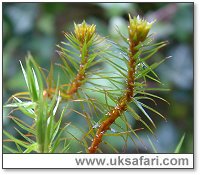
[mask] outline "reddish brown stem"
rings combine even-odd
[[[73,94],[77,92],[78,88],[82,85],[82,81],[83,81],[85,77],[85,73],[86,72],[82,71],[82,67],[83,67],[81,64],[78,72],[74,80],[70,83],[69,87],[70,87],[66,93],[68,96],[72,96]]]
[[[108,118],[103,121],[99,127],[93,140],[91,145],[88,149],[89,153],[95,153],[99,146],[102,140],[102,138],[105,132],[110,129],[110,127],[115,120],[127,109],[127,105],[131,100],[134,94],[134,89],[135,71],[135,60],[134,56],[137,51],[134,49],[135,47],[134,43],[130,40],[131,38],[130,36],[129,38],[130,42],[129,49],[130,50],[129,55],[129,64],[128,71],[127,86],[127,90],[122,96],[119,101],[114,108],[110,110],[107,114]]]
[[[77,92],[79,87],[83,84],[83,80],[85,79],[85,66],[87,62],[88,56],[88,49],[87,51],[84,59],[85,60],[81,62],[78,73],[77,74],[73,81],[70,83],[69,88],[66,93],[66,95],[71,97],[71,96]],[[80,48],[80,53],[82,53],[82,45]]]
[[[83,81],[85,78],[85,71],[88,58],[88,51],[87,49],[86,54],[83,62],[82,60],[78,71],[78,72],[76,76],[68,86],[69,88],[68,90],[63,92],[63,95],[67,98],[71,98],[78,90],[83,83]],[[56,89],[52,88],[48,88],[50,89],[44,90],[43,95],[45,97],[50,97],[52,93],[55,93],[56,91]],[[80,53],[82,53],[82,47],[80,47]]]
[[[88,59],[88,51],[87,49],[85,56],[85,57],[81,62],[79,69],[76,76],[68,86],[70,88],[66,91],[62,92],[65,97],[69,99],[70,98],[76,93],[83,83],[83,81],[85,78],[85,72],[86,66]],[[56,89],[52,88],[48,88],[50,89],[44,90],[43,94],[46,98],[46,96],[50,97],[52,93],[55,93]],[[82,44],[80,47],[80,53],[82,53]]]

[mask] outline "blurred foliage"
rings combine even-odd
[[[97,25],[97,31],[102,35],[108,36],[113,38],[113,40],[120,41],[116,31],[116,25],[123,33],[127,33],[126,25],[129,12],[133,16],[138,14],[150,20],[157,19],[157,23],[154,26],[152,32],[157,33],[156,38],[157,41],[165,39],[169,41],[169,45],[156,55],[155,60],[165,56],[173,56],[157,69],[161,79],[165,86],[172,91],[157,94],[169,101],[170,107],[158,101],[159,111],[167,117],[167,122],[160,121],[156,130],[157,139],[151,136],[147,137],[145,133],[141,134],[142,139],[148,144],[148,149],[152,150],[152,143],[159,153],[173,152],[181,137],[185,132],[185,138],[181,150],[182,153],[193,153],[193,133],[194,129],[193,122],[194,117],[193,104],[194,93],[193,88],[193,3],[3,3],[3,102],[5,103],[11,95],[25,89],[25,84],[22,73],[20,69],[19,60],[24,61],[25,56],[29,50],[40,65],[45,69],[49,68],[51,62],[57,62],[58,56],[55,51],[58,43],[64,39],[61,31],[66,31],[71,29],[74,21],[79,23],[84,19],[89,23],[93,23]],[[3,109],[3,118],[4,128],[11,133],[16,136],[17,134],[13,128],[14,124],[8,117],[10,111]],[[75,117],[76,113],[73,113],[70,118],[73,122],[78,122],[80,126],[84,124],[82,120],[79,120]],[[16,112],[12,115],[21,116],[20,119],[27,120],[23,115]],[[113,142],[119,144],[118,147],[122,147],[121,142],[113,138]],[[135,148],[127,147],[131,152]],[[75,132],[75,128],[71,128],[71,132]],[[99,100],[105,98],[99,96]],[[131,125],[136,125],[133,121]],[[79,103],[76,104],[78,109]],[[140,150],[145,152],[146,150]]]

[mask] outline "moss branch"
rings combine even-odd
[[[115,120],[127,109],[127,105],[131,100],[134,94],[134,88],[135,70],[135,62],[134,55],[136,54],[136,50],[134,48],[134,43],[132,42],[130,42],[130,48],[129,46],[130,51],[129,58],[129,63],[128,74],[127,83],[126,88],[127,86],[127,91],[123,94],[119,101],[113,109],[112,109],[106,114],[108,117],[107,119],[103,121],[98,129],[91,145],[88,149],[89,151],[89,153],[95,153],[98,147],[102,140],[102,138],[105,132],[110,129],[110,127]],[[129,39],[130,41],[130,38]]]
[[[79,49],[81,60],[77,73],[73,80],[68,85],[69,89],[62,92],[61,91],[61,96],[65,98],[66,99],[71,99],[72,97],[78,90],[84,82],[85,78],[85,72],[86,70],[89,57],[89,48],[92,43],[94,38],[93,37],[95,34],[96,26],[94,25],[89,25],[84,21],[80,24],[74,24],[74,34],[73,34],[68,34],[64,32],[64,36],[65,34],[66,38],[70,38],[70,35],[71,35],[76,38],[76,44],[79,45]],[[52,88],[48,88],[50,89],[44,91],[44,96],[50,96],[53,92],[54,94],[56,90]],[[59,54],[61,53],[59,52],[58,52]]]
[[[85,61],[81,61],[81,63],[79,67],[79,69],[76,76],[72,82],[70,83],[69,88],[66,93],[67,96],[72,97],[72,95],[76,93],[77,92],[79,87],[81,87],[82,83],[83,85],[83,81],[85,78],[85,70],[88,59],[88,47],[86,50],[86,54],[84,58],[82,59]],[[80,46],[80,54],[82,54],[82,46]]]
[[[95,153],[99,146],[102,140],[102,138],[105,132],[110,129],[110,127],[121,114],[126,111],[128,103],[131,102],[132,98],[134,95],[134,84],[135,78],[136,64],[136,60],[135,56],[137,52],[136,47],[140,42],[144,41],[148,33],[151,26],[151,23],[149,23],[144,20],[142,20],[138,17],[133,19],[132,20],[130,16],[129,17],[130,26],[128,26],[129,36],[128,40],[129,42],[129,52],[128,73],[127,78],[126,91],[121,97],[119,101],[114,108],[109,111],[106,115],[108,116],[100,125],[93,140],[91,145],[88,149],[89,153]]]

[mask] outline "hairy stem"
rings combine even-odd
[[[83,80],[85,79],[85,71],[88,58],[88,49],[87,49],[85,57],[81,63],[77,74],[73,81],[70,83],[69,88],[66,93],[66,95],[70,97],[75,93],[76,93],[79,87],[83,84]],[[82,53],[82,45],[80,48],[80,53]]]
[[[80,64],[79,69],[75,77],[68,86],[70,88],[67,90],[62,92],[61,90],[61,95],[67,99],[71,99],[74,94],[78,91],[78,87],[79,89],[83,83],[83,81],[85,78],[85,74],[86,66],[88,59],[88,53],[89,51],[87,47],[86,52],[86,53]],[[50,95],[56,92],[56,89],[52,88],[48,88],[50,89],[44,90],[43,95],[46,96],[52,96]],[[80,55],[82,52],[82,48],[83,48],[81,44],[80,46]]]
[[[91,145],[88,149],[89,153],[95,153],[99,146],[102,140],[102,138],[105,132],[110,129],[110,127],[115,120],[125,111],[126,111],[128,103],[130,102],[134,94],[134,89],[135,71],[135,60],[134,55],[136,54],[137,50],[135,50],[135,45],[133,41],[131,40],[131,36],[129,36],[129,60],[127,82],[126,86],[127,90],[122,96],[119,101],[114,108],[109,111],[106,115],[109,117],[103,121],[99,127],[93,140]]]

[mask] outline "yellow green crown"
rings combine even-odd
[[[89,25],[84,21],[80,24],[75,24],[74,22],[74,32],[76,37],[79,41],[80,42],[83,44],[85,41],[86,43],[90,41],[90,40],[93,36],[95,32],[96,28],[96,25],[92,24],[93,25]]]
[[[136,43],[143,42],[146,38],[148,34],[150,29],[151,29],[152,25],[155,21],[151,22],[147,22],[146,20],[140,18],[139,15],[137,17],[131,18],[130,13],[129,15],[129,21],[130,25],[128,27],[129,35],[129,39],[130,39],[134,42]]]

